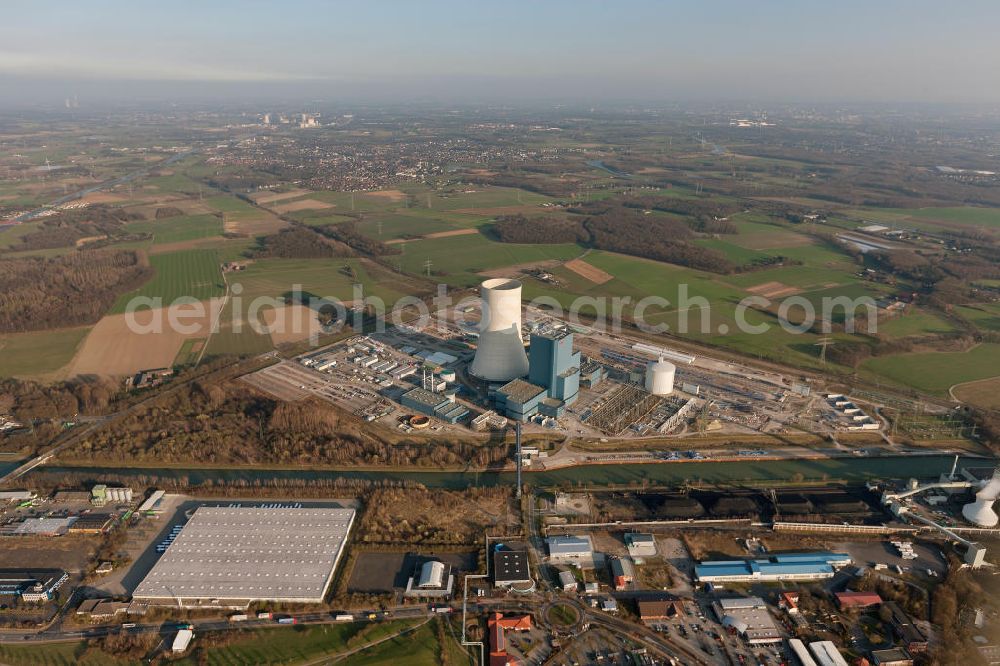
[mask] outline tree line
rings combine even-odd
[[[51,258],[33,257],[0,259],[0,283],[5,287],[0,293],[0,332],[21,332],[82,325],[94,323],[104,315],[120,295],[138,287],[152,277],[153,271],[143,251],[99,249],[77,252]]]

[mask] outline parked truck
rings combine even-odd
[[[349,622],[354,620],[354,616],[352,614],[340,613],[334,616],[334,620],[337,621]]]
[[[250,617],[246,614],[233,614],[228,617],[230,622],[238,622],[247,621]]]
[[[271,612],[267,611],[262,611],[257,613],[257,616],[256,614],[257,619],[272,619],[273,616]]]

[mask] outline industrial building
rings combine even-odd
[[[493,553],[493,577],[495,586],[509,588],[514,587],[523,588],[527,586],[533,587],[533,581],[530,574],[527,551],[510,549],[502,545],[497,545]]]
[[[818,666],[816,662],[811,655],[802,640],[795,638],[791,638],[788,642],[790,648],[797,659],[800,666]]]
[[[713,608],[720,622],[727,628],[731,628],[739,634],[751,645],[781,643],[782,635],[774,619],[768,611],[766,604],[760,597],[744,598],[720,599],[713,604]]]
[[[657,555],[656,541],[653,535],[646,533],[626,533],[624,537],[629,554],[632,558],[639,557],[653,557]]]
[[[420,387],[416,387],[403,394],[400,401],[403,406],[428,416],[434,417],[453,424],[464,418],[469,414],[469,410],[463,406],[455,402],[454,397],[440,393],[436,393]]]
[[[79,518],[72,516],[64,518],[27,518],[20,522],[0,527],[0,536],[43,536],[52,537],[66,535],[70,528]]]
[[[575,591],[578,586],[575,576],[572,571],[561,571],[558,575],[560,587],[565,592]]]
[[[836,646],[832,641],[816,641],[809,644],[809,648],[813,655],[818,666],[849,666]]]
[[[0,574],[0,599],[7,597],[18,597],[24,601],[33,603],[47,601],[53,599],[57,591],[68,579],[68,574],[62,569],[1,569]]]
[[[703,562],[695,566],[695,575],[700,582],[743,582],[793,580],[819,580],[833,577],[836,568],[849,565],[853,562],[849,554],[824,552],[811,553],[784,554],[762,559],[709,561]]]
[[[627,589],[630,584],[634,583],[636,577],[633,562],[627,558],[614,557],[610,559],[610,564],[611,578],[616,591],[621,591]]]
[[[157,604],[184,607],[217,606],[241,608],[253,601],[271,601],[293,603],[320,603],[326,594],[355,517],[354,508],[203,507],[196,510],[133,594],[133,598]]]
[[[662,598],[642,598],[637,601],[637,607],[640,619],[644,624],[656,624],[660,622],[665,621],[671,617],[683,617],[684,613],[683,602],[677,598],[671,597],[664,597]]]
[[[433,560],[428,560],[417,566],[413,576],[409,577],[404,596],[415,598],[446,598],[451,596],[454,584],[454,577],[451,572],[451,567],[441,561]]]
[[[546,544],[551,561],[576,561],[587,560],[592,563],[593,553],[593,546],[589,534],[580,536],[555,536],[546,538]]]
[[[910,654],[925,652],[928,647],[928,639],[920,629],[915,625],[910,617],[896,602],[889,600],[883,603],[891,611],[891,625],[896,636]]]
[[[546,389],[549,397],[562,403],[562,408],[574,403],[578,397],[580,382],[581,354],[573,350],[573,333],[564,327],[546,326],[532,333],[530,337],[529,360],[529,381]]]
[[[858,592],[847,591],[834,594],[838,607],[842,610],[852,608],[866,608],[881,605],[882,601],[881,597],[877,593],[871,592]]]
[[[91,503],[96,506],[103,506],[109,503],[131,503],[133,498],[133,492],[131,488],[123,487],[109,487],[103,484],[97,484],[91,490]]]
[[[872,650],[872,662],[877,666],[913,666],[913,659],[907,651],[901,648],[892,648],[888,650]]]
[[[501,412],[511,419],[524,422],[540,412],[543,401],[547,400],[547,390],[520,378],[514,379],[497,389],[494,398],[497,411]]]
[[[521,334],[521,296],[522,284],[518,280],[503,278],[485,280],[481,285],[482,312],[476,352],[470,370],[472,375],[491,382],[506,382],[528,374],[529,365]]]
[[[893,649],[875,650],[871,653],[873,663],[877,666],[913,666],[913,659],[906,651],[900,648],[891,648]]]

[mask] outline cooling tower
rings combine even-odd
[[[654,395],[669,395],[673,392],[676,369],[675,365],[660,358],[658,361],[650,362],[647,366],[645,377],[645,387],[646,391]]]
[[[970,522],[980,527],[989,528],[996,527],[1000,519],[993,507],[994,503],[1000,495],[1000,475],[995,473],[992,479],[982,488],[977,492],[975,501],[964,506],[962,510],[963,516]]]
[[[505,382],[528,374],[529,365],[521,336],[521,282],[513,279],[498,278],[484,281],[481,285],[482,317],[476,353],[469,371],[475,376],[490,381]]]

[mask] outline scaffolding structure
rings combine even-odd
[[[636,385],[623,385],[615,391],[598,407],[594,409],[592,415],[586,420],[587,424],[600,430],[610,435],[618,435],[632,425],[642,420],[662,403],[662,398],[648,393]]]

